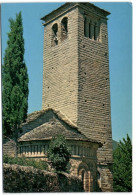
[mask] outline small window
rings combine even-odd
[[[87,19],[85,17],[84,22],[84,36],[87,37]]]
[[[56,22],[52,27],[53,34],[52,39],[52,44],[53,46],[58,45],[58,24]]]
[[[68,30],[68,18],[66,17],[64,17],[61,22],[61,39],[62,41],[66,39],[67,38]]]
[[[34,144],[33,149],[34,155],[35,153],[35,146]]]
[[[91,21],[89,24],[89,37],[91,40]]]
[[[29,151],[29,146],[26,146],[26,152],[28,155]]]
[[[94,40],[97,40],[97,27],[95,22],[94,27]]]
[[[44,146],[40,145],[40,155],[42,153],[43,147]]]
[[[31,155],[32,153],[32,146],[31,144],[30,149]]]
[[[46,148],[45,150],[45,144],[43,147],[43,152],[45,155],[46,150],[45,152]]]
[[[74,154],[74,146],[71,146],[71,150],[73,156]]]
[[[25,150],[25,155],[26,153],[26,146],[24,146]]]
[[[22,152],[22,147],[20,147],[20,155]]]
[[[76,146],[74,146],[74,155],[77,155],[76,150]]]
[[[36,145],[36,151],[38,154],[38,145]]]

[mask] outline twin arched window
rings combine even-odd
[[[88,18],[85,18],[84,21],[84,35],[85,37],[89,37],[91,39],[99,41],[100,27],[98,24],[98,22],[90,21],[86,19]]]
[[[67,38],[68,34],[68,18],[66,17],[64,17],[61,22],[61,27],[59,30],[58,25],[56,22],[52,27],[52,31],[53,33],[52,40],[52,46],[58,45],[58,40],[61,39],[59,40],[63,41]]]

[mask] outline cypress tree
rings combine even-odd
[[[27,68],[24,61],[24,46],[23,29],[21,11],[20,13],[16,15],[16,19],[15,20],[11,19],[9,19],[10,25],[10,31],[8,34],[7,49],[5,50],[4,63],[2,67],[2,98],[3,112],[2,110],[3,118],[3,134],[12,137],[16,140],[17,140],[18,135],[18,131],[21,123],[24,122],[27,116],[28,104],[28,92],[29,94],[28,86],[29,78],[28,80]]]
[[[117,148],[114,150],[113,155],[113,161],[114,159],[113,168],[113,184],[114,192],[131,192],[132,190],[132,146],[131,141],[128,135],[127,134],[127,139],[124,139],[123,137],[123,141],[120,141]]]

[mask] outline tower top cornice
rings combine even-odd
[[[41,18],[41,20],[42,20],[46,23],[42,24],[45,25],[56,18],[64,14],[74,8],[79,7],[80,7],[85,10],[92,12],[97,12],[101,17],[105,17],[106,18],[109,14],[110,16],[110,12],[107,11],[98,7],[91,3],[80,3],[77,2],[73,3],[66,3],[61,6],[58,8],[54,10],[48,14]]]

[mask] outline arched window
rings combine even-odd
[[[100,26],[101,28],[100,24],[100,20],[94,21],[90,16],[90,18],[86,16],[84,16],[84,36],[89,38],[90,39],[98,41],[100,41]]]
[[[91,23],[89,23],[89,37],[91,40]]]
[[[58,24],[56,22],[52,27],[53,36],[52,37],[52,44],[53,46],[58,45]]]
[[[95,22],[94,27],[94,40],[97,40],[97,26]]]
[[[68,30],[68,18],[66,17],[64,17],[61,22],[61,39],[62,41],[66,39],[67,38]]]
[[[84,22],[84,36],[87,37],[87,19],[85,17]]]
[[[93,34],[92,25],[92,21],[90,21],[89,24],[89,37],[91,40],[93,35],[91,34]]]

